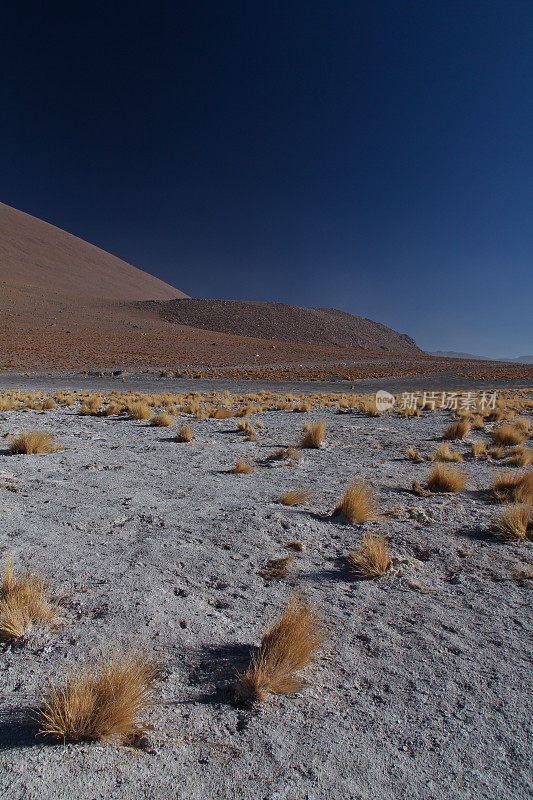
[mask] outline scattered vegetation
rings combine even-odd
[[[287,576],[289,572],[290,566],[294,558],[294,555],[289,555],[281,558],[269,560],[264,568],[263,568],[257,573],[266,580],[279,580]]]
[[[486,456],[487,452],[485,443],[481,440],[477,440],[472,443],[472,450],[471,448],[472,457],[477,459],[483,457],[481,456]]]
[[[496,517],[495,526],[498,531],[499,535],[506,539],[520,541],[524,540],[528,534],[528,530],[532,527],[532,522],[531,518],[532,506],[532,502],[514,503],[509,506]]]
[[[301,441],[300,446],[304,449],[319,448],[324,438],[325,432],[325,420],[323,419],[311,425],[307,426],[304,436]]]
[[[235,474],[248,473],[253,472],[253,466],[250,464],[245,456],[241,456],[243,457],[239,458],[234,468],[230,471]]]
[[[374,579],[379,577],[386,573],[392,566],[392,559],[388,546],[384,537],[371,534],[365,534],[361,548],[357,550],[350,552],[347,557],[348,564],[355,573],[361,577],[370,579]]]
[[[465,475],[456,468],[446,466],[442,464],[436,464],[429,476],[426,484],[428,489],[435,492],[459,492],[465,487],[466,481]]]
[[[194,437],[194,433],[192,427],[189,425],[183,425],[179,430],[176,436],[176,441],[180,443],[188,443],[192,441]]]
[[[167,412],[160,412],[151,417],[150,421],[150,425],[158,427],[171,427],[174,423],[174,419],[172,415]]]
[[[406,452],[409,459],[414,462],[419,463],[425,462],[426,459],[421,455],[417,449],[412,446],[409,446]]]
[[[527,437],[527,433],[520,427],[516,425],[504,424],[489,432],[489,435],[496,445],[509,446],[522,444]]]
[[[521,472],[514,470],[507,470],[498,473],[492,485],[492,491],[497,500],[504,502],[533,502],[533,472]]]
[[[464,439],[470,431],[471,427],[471,423],[470,419],[464,417],[455,421],[447,427],[443,433],[442,438],[445,440]]]
[[[300,671],[311,663],[325,639],[325,632],[316,610],[301,594],[293,594],[280,619],[263,636],[258,654],[254,655],[248,668],[239,678],[237,698],[246,703],[264,702],[269,694],[291,694],[305,687],[306,681],[299,675]]]
[[[152,410],[146,402],[136,402],[129,406],[128,411],[130,418],[138,421],[149,420],[152,416]]]
[[[32,430],[24,432],[10,440],[9,447],[10,452],[14,454],[42,454],[55,452],[62,448],[55,442],[53,434],[45,431]]]
[[[4,639],[12,640],[20,638],[29,633],[33,628],[58,625],[62,620],[60,614],[58,599],[52,597],[49,585],[44,578],[30,572],[19,574],[15,572],[11,561],[9,558],[6,563],[0,591],[0,636]]]
[[[62,686],[52,684],[48,693],[42,697],[42,705],[37,714],[41,734],[59,739],[76,741],[87,739],[112,740],[133,745],[144,731],[142,715],[153,697],[158,669],[142,650],[136,651],[132,649],[125,652],[116,650],[94,663],[69,672]]]
[[[345,490],[343,497],[340,503],[333,511],[333,516],[342,516],[354,524],[359,524],[378,518],[378,509],[370,487],[367,482],[354,479]]]
[[[302,504],[308,501],[310,497],[310,492],[303,490],[291,490],[284,493],[278,498],[278,503],[288,506],[293,506]]]
[[[445,442],[438,447],[431,457],[431,461],[436,462],[450,462],[463,463],[463,456],[459,452],[455,451],[451,451],[448,442]]]

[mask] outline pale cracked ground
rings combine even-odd
[[[74,411],[1,413],[0,434],[39,427],[54,431],[65,449],[47,456],[0,455],[0,544],[19,564],[47,574],[57,589],[71,592],[64,626],[55,632],[38,634],[21,647],[0,646],[0,787],[4,800],[220,798],[319,799],[530,798],[532,757],[531,710],[531,582],[516,580],[516,570],[531,568],[533,544],[503,544],[488,532],[495,507],[486,491],[498,465],[467,460],[468,489],[456,496],[418,498],[409,491],[413,478],[422,481],[429,467],[404,458],[408,443],[429,455],[449,417],[431,413],[419,419],[375,418],[332,411],[305,414],[270,412],[260,415],[265,425],[256,443],[245,443],[233,419],[193,422],[197,440],[186,446],[169,441],[177,429],[160,429],[126,419],[78,417]],[[106,646],[143,642],[165,665],[158,699],[147,716],[152,729],[145,750],[96,744],[49,744],[38,737],[22,712],[34,706],[47,681]],[[297,696],[278,698],[254,712],[233,706],[231,684],[268,622],[284,607],[293,587],[300,587],[320,605],[331,634],[317,663],[308,672],[310,686]],[[356,476],[369,478],[383,508],[397,513],[362,528],[384,533],[397,560],[393,573],[377,582],[357,581],[344,567],[342,556],[361,540],[362,529],[328,517],[346,483]],[[325,417],[327,424],[325,447],[307,452],[297,467],[263,462],[267,454],[298,439],[303,422]],[[256,573],[268,559],[284,555],[283,545],[297,538],[306,546],[286,579],[268,584]],[[283,491],[299,487],[311,490],[314,499],[305,507],[287,508],[274,502]],[[257,463],[249,476],[227,473],[244,451]],[[456,448],[468,453],[470,440],[487,436],[477,431]]]

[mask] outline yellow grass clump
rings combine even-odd
[[[436,462],[451,462],[462,463],[463,459],[462,455],[456,451],[451,451],[447,441],[439,446],[435,452],[431,455],[431,461]]]
[[[509,458],[508,462],[510,466],[519,467],[523,467],[528,466],[533,463],[533,450],[529,448],[525,447],[519,447],[512,451]]]
[[[188,443],[192,441],[194,437],[194,433],[192,427],[189,425],[183,425],[179,430],[176,436],[176,441],[180,443]]]
[[[171,427],[174,423],[174,419],[172,415],[168,413],[163,411],[152,416],[150,420],[150,425],[158,427]]]
[[[85,665],[76,670],[71,670],[61,687],[52,683],[48,692],[42,696],[42,705],[37,714],[41,734],[64,740],[111,740],[133,745],[144,731],[142,715],[153,698],[158,669],[142,650],[131,649],[125,652],[115,650],[95,663]]]
[[[519,426],[508,424],[503,424],[489,432],[489,435],[496,445],[507,446],[512,446],[522,444],[527,437],[527,433]]]
[[[425,458],[419,453],[418,449],[414,448],[413,446],[409,446],[406,452],[408,458],[412,461],[417,463],[421,463],[425,461]]]
[[[472,443],[471,453],[472,451],[472,457],[476,459],[486,455],[487,451],[486,450],[486,446],[484,442],[480,440],[477,440]]]
[[[11,560],[7,559],[4,574],[0,588],[0,636],[4,639],[12,640],[22,637],[36,627],[43,627],[57,625],[62,621],[60,616],[58,601],[51,596],[49,584],[42,577],[29,572],[19,574],[15,573]]]
[[[46,410],[52,410],[57,409],[57,405],[55,401],[51,398],[47,398],[43,403],[43,409]]]
[[[284,493],[279,497],[277,502],[283,505],[289,506],[293,506],[302,504],[308,501],[310,497],[310,492],[303,490],[291,490]]]
[[[467,436],[471,428],[471,423],[469,418],[462,418],[455,421],[447,427],[443,433],[442,438],[446,440],[463,439]]]
[[[94,416],[98,415],[101,409],[102,405],[102,399],[100,395],[95,394],[82,401],[80,408],[78,413],[83,416],[85,415],[90,416]]]
[[[493,482],[492,489],[494,496],[500,501],[526,502],[533,501],[533,472],[521,472],[514,470],[507,470],[499,472]]]
[[[371,579],[375,579],[386,573],[392,567],[392,560],[389,548],[384,537],[368,534],[363,537],[363,542],[361,548],[348,554],[347,561],[352,570],[361,577]]]
[[[495,522],[495,526],[500,536],[507,539],[521,541],[525,539],[532,524],[531,518],[532,502],[514,503],[509,506],[496,517]]]
[[[462,490],[466,483],[466,479],[463,473],[453,467],[449,467],[438,463],[434,468],[428,477],[427,482],[427,489],[437,492],[458,492]]]
[[[280,580],[288,575],[290,566],[294,558],[294,555],[289,555],[281,558],[269,560],[264,568],[263,568],[257,573],[266,580]]]
[[[245,456],[241,456],[243,457],[239,458],[235,466],[230,471],[234,474],[243,474],[249,473],[253,471],[253,467],[248,461]]]
[[[136,402],[129,406],[128,410],[130,418],[136,420],[147,420],[151,419],[152,415],[152,410],[149,405],[145,402]]]
[[[12,438],[9,444],[9,449],[12,454],[42,454],[55,452],[61,448],[54,440],[53,434],[43,431],[34,430],[32,431],[24,431],[19,435]]]
[[[531,425],[531,420],[526,417],[517,418],[514,424],[514,427],[522,431],[527,435],[530,433]]]
[[[308,602],[303,595],[295,593],[289,601],[281,617],[263,636],[258,654],[254,655],[248,669],[238,677],[237,698],[246,703],[264,702],[269,694],[291,694],[303,688],[307,682],[298,674],[314,660],[316,654],[326,637],[324,629],[315,607]]]
[[[308,449],[315,448],[319,448],[324,438],[325,432],[325,420],[323,419],[311,425],[308,425],[299,447]]]
[[[368,520],[378,519],[378,509],[370,487],[365,481],[361,481],[354,479],[345,490],[343,497],[340,503],[333,511],[333,516],[342,516],[354,524],[361,524]]]

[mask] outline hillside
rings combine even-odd
[[[56,296],[62,294],[83,301],[89,298],[108,300],[142,300],[149,299],[164,300],[177,297],[187,297],[184,293],[101,249],[63,230],[0,202],[0,282],[5,289],[16,289],[25,293],[52,293]]]
[[[327,345],[366,351],[382,351],[417,355],[422,352],[411,337],[401,334],[382,324],[335,309],[301,307],[277,302],[226,300],[188,298],[156,303],[135,303],[136,308],[145,308],[157,313],[167,321],[202,329],[287,342],[304,342],[308,344]]]

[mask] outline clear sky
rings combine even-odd
[[[0,81],[0,200],[68,230],[175,285],[192,296],[276,300],[302,305],[334,307],[377,320],[413,336],[422,348],[466,351],[481,355],[514,356],[533,353],[533,0],[415,0],[220,2],[12,3],[3,5],[0,26],[2,73]]]

